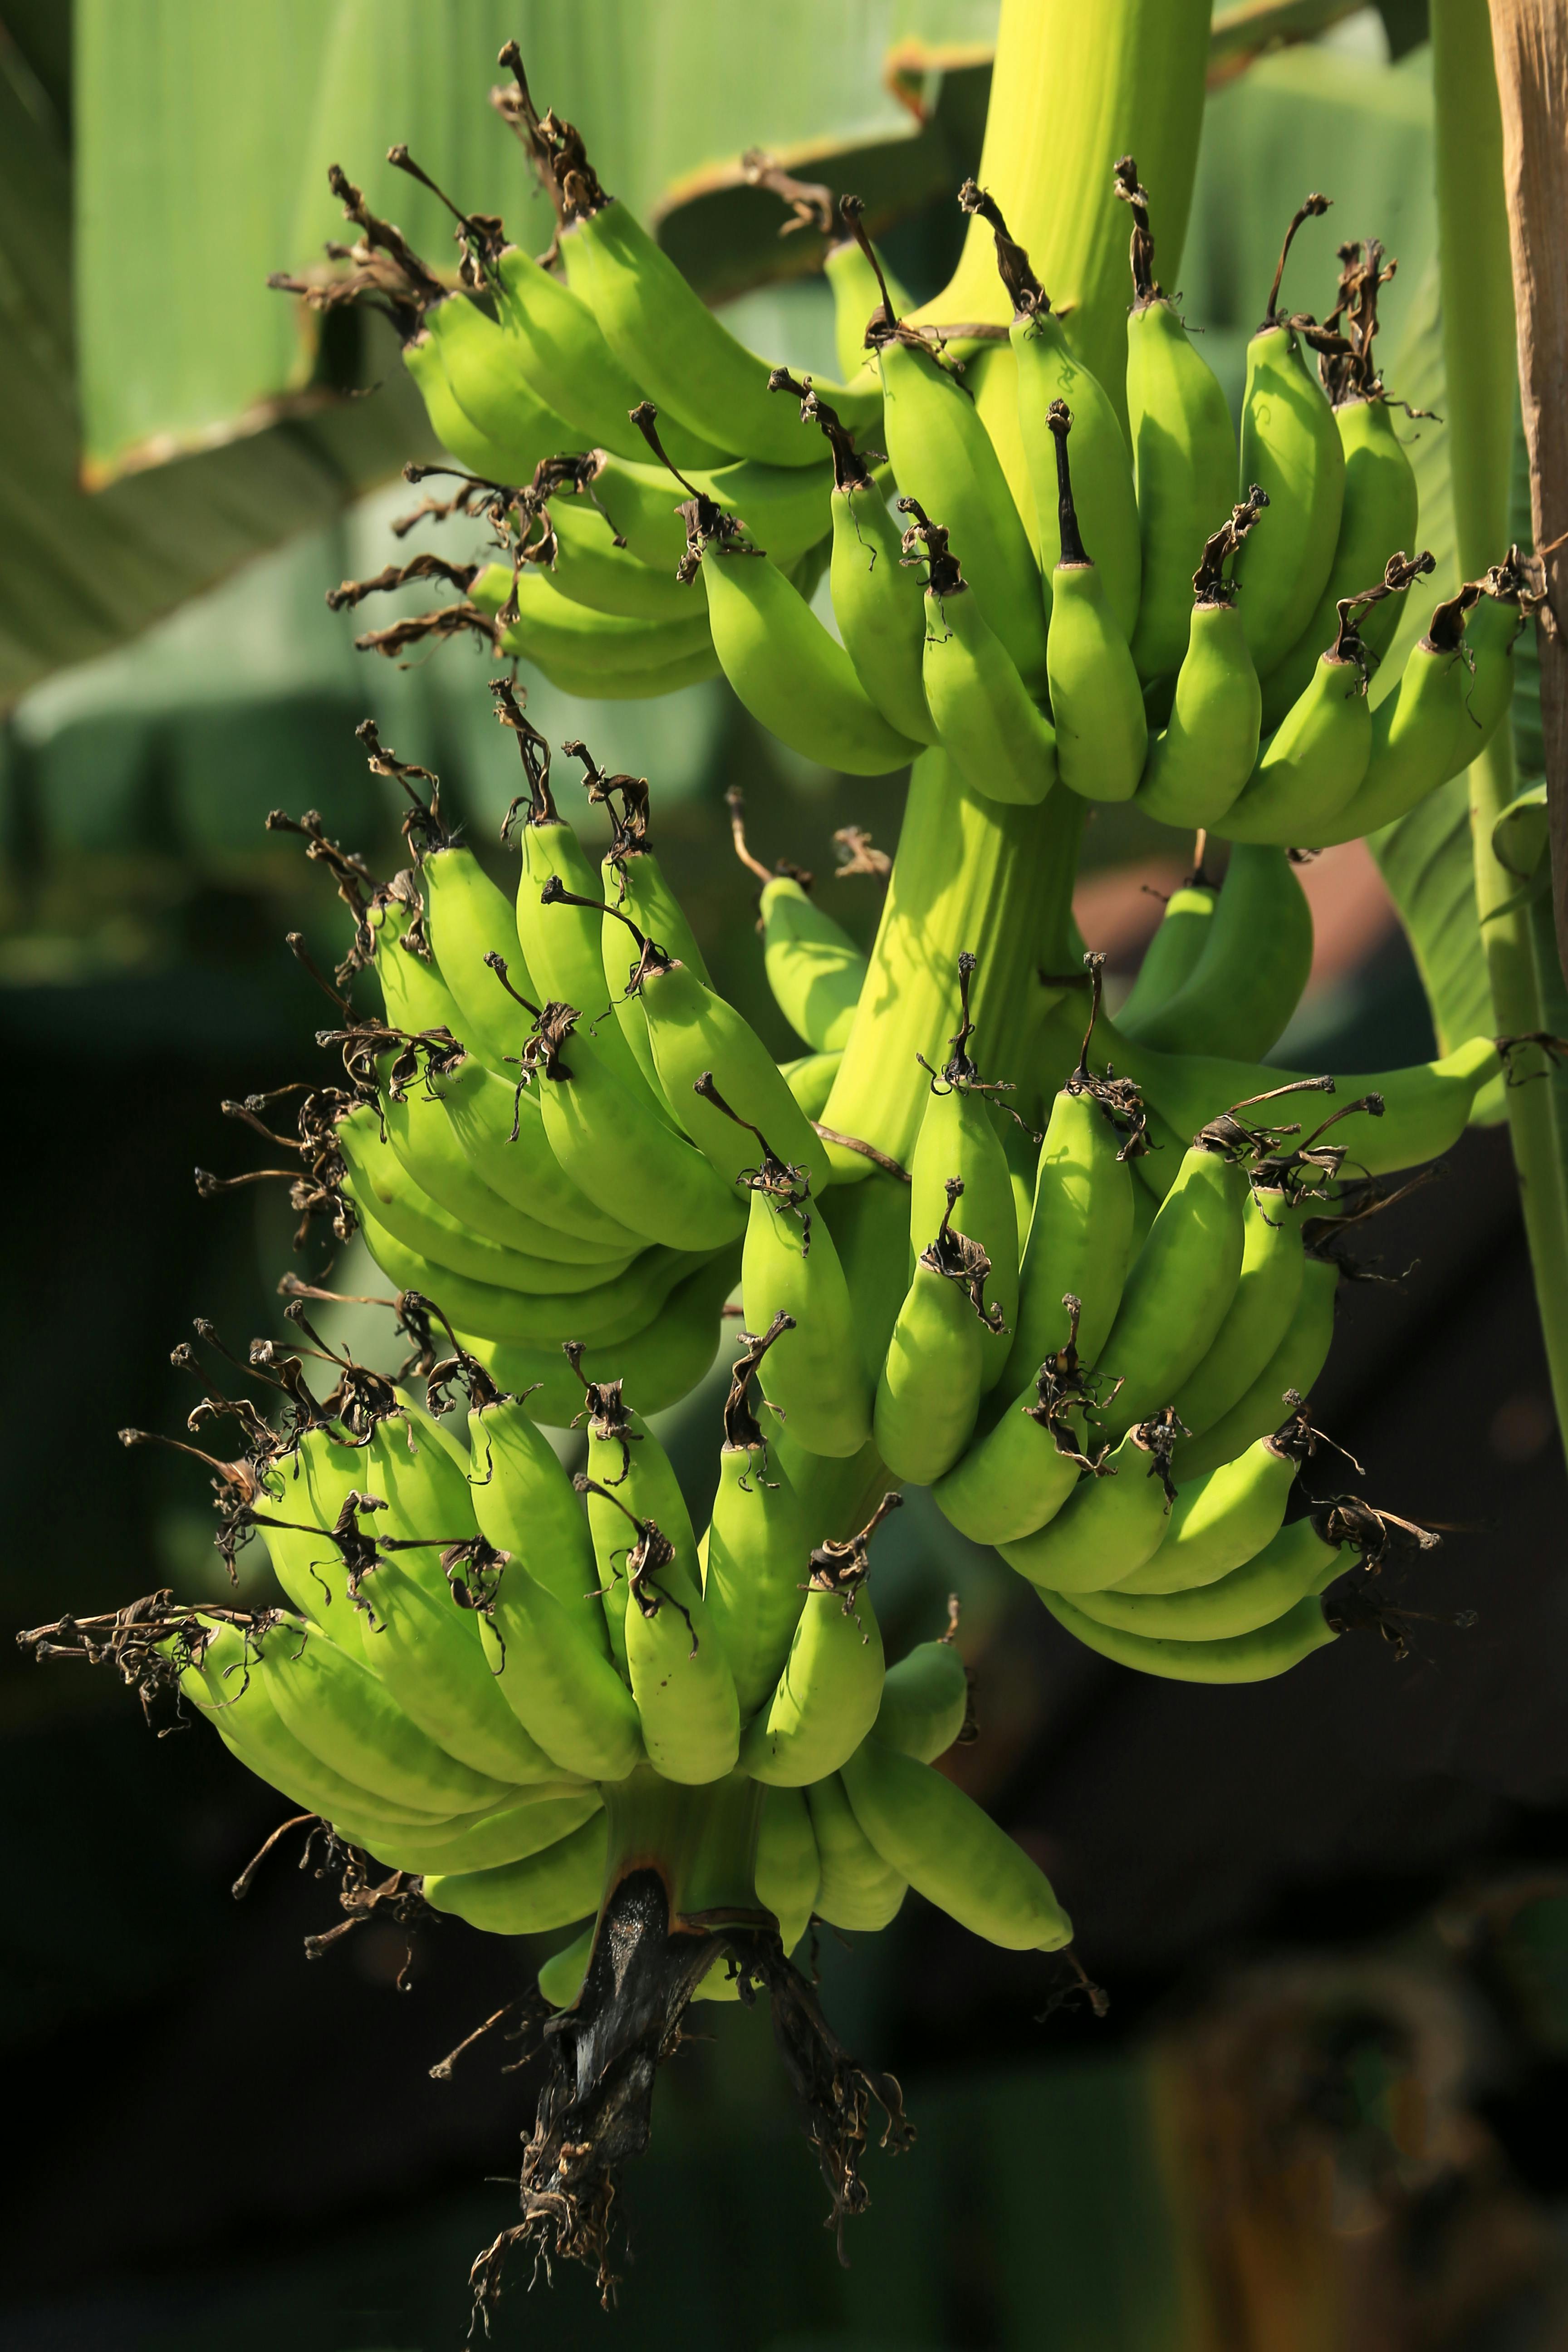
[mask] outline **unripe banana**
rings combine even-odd
[[[1216,1640],[1180,1641],[1142,1636],[1100,1625],[1056,1593],[1041,1592],[1046,1607],[1064,1628],[1087,1647],[1115,1663],[1165,1679],[1199,1683],[1249,1683],[1275,1678],[1337,1638],[1316,1597],[1307,1596],[1268,1624],[1254,1632]]]
[[[741,544],[731,551],[710,540],[703,559],[709,616],[717,657],[736,694],[759,722],[802,755],[845,772],[875,776],[909,764],[919,747],[889,724],[863,687],[849,655],[816,617],[809,605],[760,546]]]
[[[1308,1417],[1294,1411],[1279,1429],[1204,1478],[1183,1481],[1163,1545],[1152,1559],[1117,1581],[1116,1590],[1132,1594],[1163,1593],[1190,1590],[1216,1581],[1262,1550],[1279,1532],[1302,1461],[1316,1444]]]
[[[797,1176],[766,1154],[752,1187],[742,1260],[742,1300],[747,1328],[760,1333],[770,1329],[781,1313],[791,1318],[791,1326],[769,1350],[758,1375],[763,1392],[793,1442],[810,1453],[847,1459],[858,1452],[871,1434],[871,1381],[858,1345],[855,1310],[830,1230]]]
[[[1316,658],[1334,641],[1338,603],[1382,573],[1391,556],[1415,544],[1419,498],[1412,464],[1395,428],[1373,349],[1379,289],[1394,273],[1395,264],[1382,268],[1383,246],[1372,239],[1363,253],[1359,240],[1341,248],[1342,268],[1336,308],[1325,325],[1348,330],[1347,349],[1321,358],[1320,366],[1346,459],[1340,531],[1327,584],[1301,636],[1271,677],[1265,703],[1264,728],[1271,731],[1307,685]],[[1365,614],[1360,631],[1372,659],[1382,661],[1398,626],[1400,607],[1390,600]]]
[[[1098,1591],[1120,1581],[1157,1553],[1168,1533],[1174,1494],[1169,1465],[1175,1430],[1168,1412],[1136,1425],[1081,1473],[1072,1492],[1050,1518],[1026,1537],[998,1545],[1002,1559],[1037,1587],[1050,1593]]]
[[[470,1507],[481,1533],[497,1550],[505,1552],[568,1611],[607,1658],[610,1647],[597,1593],[597,1574],[584,1512],[555,1451],[527,1412],[524,1399],[499,1393],[478,1395],[467,1419],[472,1456],[468,1481]]]
[[[792,1484],[750,1407],[749,1386],[768,1349],[787,1327],[787,1318],[777,1318],[767,1334],[742,1336],[742,1352],[736,1360],[725,1411],[719,1484],[703,1547],[703,1592],[708,1612],[733,1675],[742,1720],[748,1721],[773,1691],[802,1612],[811,1550],[807,1519]]]
[[[1071,1925],[1037,1865],[953,1783],[930,1767],[871,1738],[843,1769],[840,1777],[860,1828],[884,1861],[931,1902],[973,1931],[1008,1950],[1058,1950],[1071,1939]]]
[[[580,1473],[581,1485],[587,1491],[602,1589],[618,1573],[626,1594],[624,1625],[626,1667],[649,1760],[664,1780],[701,1785],[723,1778],[735,1765],[739,1741],[739,1717],[735,1684],[701,1594],[689,1520],[680,1505],[679,1531],[672,1536],[634,1508],[626,1491],[639,1500],[648,1465],[647,1455],[623,1475],[619,1493]],[[625,1539],[616,1544],[605,1521],[618,1522]]]
[[[1373,722],[1367,698],[1367,657],[1353,627],[1353,604],[1342,606],[1340,631],[1333,645],[1317,662],[1308,687],[1288,712],[1260,756],[1255,772],[1214,829],[1233,841],[1315,845],[1320,831],[1351,798],[1365,776],[1373,744]]]
[[[783,1949],[789,1953],[805,1935],[816,1903],[822,1875],[807,1800],[799,1789],[768,1788],[763,1794],[754,1872],[756,1897],[776,1918]]]
[[[595,184],[574,205],[560,242],[569,283],[588,305],[615,353],[652,399],[697,435],[774,466],[799,466],[811,460],[786,416],[767,396],[768,364],[745,350],[706,306],[625,205],[605,197]],[[856,386],[824,386],[852,428],[874,424],[880,400],[874,375],[868,370]]]
[[[993,1108],[992,1095],[1013,1091],[1009,1082],[984,1083],[969,1048],[976,1025],[970,1014],[971,984],[979,959],[967,950],[958,957],[961,1019],[946,1062],[931,1074],[931,1089],[910,1166],[910,1232],[912,1259],[941,1225],[947,1204],[948,1180],[957,1178],[963,1188],[963,1231],[989,1260],[988,1287],[996,1322],[982,1346],[982,1394],[989,1391],[1003,1375],[1016,1323],[1019,1295],[1018,1221],[1007,1157],[996,1124],[1008,1115],[1004,1102]]]
[[[1056,730],[1038,710],[1002,639],[993,631],[947,541],[948,533],[908,500],[900,503],[917,514],[904,544],[922,544],[928,565],[922,662],[923,692],[940,741],[970,788],[990,799],[1030,806],[1043,799],[1056,780],[1058,770]]]
[[[1160,925],[1146,949],[1136,977],[1116,1016],[1119,1029],[1132,1037],[1141,1036],[1149,1019],[1162,1010],[1192,974],[1203,952],[1217,896],[1215,887],[1204,871],[1200,858],[1193,872],[1166,900]]]
[[[1331,1258],[1308,1255],[1303,1264],[1301,1287],[1296,1308],[1273,1355],[1240,1399],[1212,1425],[1178,1444],[1174,1459],[1177,1474],[1184,1484],[1211,1472],[1237,1457],[1275,1425],[1288,1392],[1307,1393],[1313,1387],[1331,1349],[1340,1266]]]
[[[1138,789],[1148,752],[1147,723],[1137,669],[1107,597],[1098,567],[1084,546],[1076,513],[1067,446],[1073,421],[1065,402],[1054,401],[1046,420],[1056,443],[1060,559],[1052,575],[1047,672],[1060,782],[1087,799],[1110,801],[1129,800]]]
[[[1111,612],[1124,637],[1131,641],[1139,613],[1141,571],[1140,522],[1131,451],[1116,409],[1097,380],[1073,353],[1063,328],[1023,248],[1015,242],[994,199],[971,181],[960,191],[960,206],[984,218],[993,228],[998,269],[1014,311],[1010,331],[1018,433],[1030,490],[1029,501],[1047,609],[1053,575],[1061,557],[1056,451],[1045,420],[1054,401],[1065,402],[1075,418],[1074,477],[1079,515],[1097,552]],[[994,355],[984,353],[980,364],[994,367]],[[976,395],[984,417],[986,403]]]
[[[563,1788],[559,1791],[528,1790],[517,1800],[460,1823],[447,1823],[435,1832],[420,1828],[377,1830],[374,1826],[364,1832],[347,1820],[333,1825],[387,1867],[417,1875],[490,1873],[557,1849],[562,1843],[601,1813],[601,1800],[595,1790]]]
[[[1300,1297],[1304,1266],[1301,1227],[1305,1208],[1281,1187],[1255,1184],[1247,1200],[1242,1263],[1235,1298],[1207,1353],[1177,1393],[1173,1402],[1183,1425],[1195,1436],[1210,1430],[1237,1404],[1272,1361],[1292,1323]]]
[[[1176,673],[1189,649],[1189,587],[1208,537],[1231,502],[1237,463],[1236,436],[1223,389],[1192,343],[1173,301],[1164,294],[1154,275],[1154,243],[1150,227],[1147,194],[1139,184],[1135,161],[1127,155],[1116,166],[1115,193],[1132,211],[1135,223],[1131,251],[1135,296],[1128,317],[1126,391],[1142,547],[1142,592],[1130,644],[1140,677],[1152,680]]]
[[[893,337],[879,347],[885,395],[882,427],[900,490],[944,524],[961,553],[966,579],[983,614],[1032,693],[1047,689],[1046,617],[1038,568],[989,437],[968,395],[930,352]]]
[[[1194,595],[1188,635],[1165,728],[1152,737],[1136,803],[1149,814],[1170,824],[1208,826],[1222,818],[1253,773],[1259,742],[1261,696],[1233,584],[1226,580],[1223,569],[1258,520],[1261,492],[1236,506],[1229,520],[1207,539],[1193,579]]]
[[[1310,973],[1315,939],[1310,908],[1291,863],[1281,847],[1238,843],[1233,850],[1198,958],[1184,985],[1132,1025],[1119,1013],[1116,1024],[1143,1043],[1167,1052],[1216,1054],[1251,1061],[1270,1050],[1294,1014]]]
[[[606,1837],[606,1819],[601,1811],[559,1842],[527,1858],[498,1869],[424,1877],[424,1897],[436,1910],[454,1916],[484,1931],[510,1936],[541,1932],[572,1923],[597,1906],[603,1884]]]
[[[815,1911],[828,1924],[847,1932],[876,1932],[889,1925],[900,1907],[909,1884],[871,1845],[850,1806],[840,1775],[836,1774],[813,1785],[805,1792],[818,1856],[819,1881]]]
[[[984,1306],[984,1292],[991,1264],[980,1243],[952,1226],[952,1218],[964,1190],[962,1180],[950,1177],[944,1186],[946,1202],[937,1234],[917,1256],[912,1283],[900,1311],[877,1387],[872,1433],[879,1453],[900,1478],[934,1480],[953,1465],[967,1444],[977,1416],[983,1380],[985,1338],[1002,1333],[999,1307]]]
[[[1273,1622],[1309,1595],[1318,1595],[1343,1571],[1340,1543],[1318,1531],[1329,1522],[1329,1514],[1315,1513],[1283,1528],[1256,1555],[1218,1580],[1193,1589],[1165,1593],[1109,1593],[1084,1597],[1076,1604],[1097,1623],[1157,1639],[1191,1640],[1223,1639],[1253,1633]]]
[[[1258,678],[1266,684],[1310,620],[1330,573],[1340,532],[1345,469],[1344,450],[1326,398],[1304,356],[1300,336],[1311,327],[1278,310],[1279,290],[1290,246],[1300,223],[1327,210],[1327,199],[1312,194],[1293,217],[1283,245],[1264,321],[1248,343],[1240,441],[1240,485],[1259,484],[1271,508],[1269,530],[1253,536],[1236,566],[1248,643]]]
[[[949,1521],[973,1540],[1001,1545],[1029,1536],[1050,1520],[1072,1495],[1081,1470],[1093,1466],[1086,1452],[1086,1417],[1093,1412],[1094,1392],[1087,1381],[1075,1342],[1080,1303],[1069,1294],[1061,1302],[1069,1318],[1065,1345],[1043,1358],[1037,1371],[984,1434],[975,1440],[952,1469],[933,1483],[933,1498]]]
[[[1200,1134],[1186,1154],[1127,1278],[1114,1325],[1100,1355],[1103,1370],[1122,1381],[1118,1395],[1104,1407],[1107,1428],[1117,1434],[1165,1408],[1208,1351],[1235,1298],[1244,1249],[1244,1214],[1248,1191],[1246,1176],[1225,1150]]]
[[[933,1762],[963,1736],[970,1711],[970,1681],[954,1642],[958,1613],[956,1598],[949,1598],[949,1631],[938,1639],[921,1643],[886,1672],[873,1732],[876,1741],[923,1763]]]
[[[867,1587],[867,1547],[880,1520],[901,1498],[889,1492],[865,1528],[847,1542],[827,1541],[808,1553],[804,1600],[783,1672],[770,1698],[750,1725],[741,1748],[741,1769],[768,1785],[805,1788],[837,1770],[871,1729],[880,1705],[884,1675],[883,1643]]]

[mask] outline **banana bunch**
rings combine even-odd
[[[103,1657],[150,1703],[166,1693],[326,1831],[353,1916],[449,1914],[490,1932],[574,1931],[539,1975],[540,2107],[522,2166],[522,2219],[475,2266],[485,2309],[513,2241],[603,2262],[615,2179],[690,1999],[768,1997],[837,2216],[858,2210],[869,2102],[905,2137],[897,2085],[847,2057],[790,1958],[815,1920],[870,1931],[916,1892],[1008,1949],[1061,1951],[1071,1927],[1036,1864],[935,1764],[972,1725],[955,1623],[888,1666],[873,1599],[872,1539],[910,1483],[1028,1582],[1068,1633],[1114,1663],[1179,1681],[1263,1680],[1363,1622],[1400,1638],[1378,1578],[1436,1538],[1307,1471],[1333,1450],[1310,1416],[1354,1230],[1459,1133],[1510,1044],[1478,1037],[1436,1063],[1344,1081],[1267,1062],[1307,985],[1312,924],[1288,845],[1341,839],[1400,814],[1475,755],[1506,709],[1521,582],[1511,561],[1447,599],[1375,712],[1365,687],[1416,577],[1415,488],[1373,357],[1382,248],[1350,245],[1327,323],[1279,309],[1293,221],[1249,362],[1239,454],[1224,399],[1155,277],[1148,199],[1129,157],[1115,182],[1135,221],[1125,383],[1096,383],[992,198],[968,184],[1015,313],[1005,338],[911,325],[849,198],[830,261],[845,383],[803,381],[743,352],[596,177],[574,128],[536,110],[511,46],[508,112],[555,205],[557,241],[542,264],[454,205],[462,282],[451,291],[340,172],[332,182],[359,236],[330,278],[287,282],[320,307],[368,297],[390,311],[459,482],[420,511],[487,522],[496,562],[417,557],[333,598],[434,578],[458,601],[361,639],[383,653],[464,629],[585,697],[648,696],[718,670],[782,740],[851,775],[911,771],[896,859],[857,846],[849,866],[887,879],[875,943],[864,953],[794,865],[763,863],[730,794],[735,850],[756,885],[766,982],[802,1050],[783,1065],[720,992],[656,851],[649,783],[563,744],[611,836],[596,871],[563,805],[556,756],[508,677],[490,685],[522,770],[502,836],[520,860],[514,897],[443,819],[438,779],[360,730],[372,770],[402,794],[408,866],[385,882],[306,815],[272,815],[331,877],[353,931],[326,991],[333,1078],[223,1107],[295,1162],[198,1186],[283,1177],[307,1237],[364,1234],[412,1352],[395,1381],[325,1345],[304,1318],[321,1284],[286,1279],[300,1349],[256,1341],[247,1366],[268,1402],[204,1393],[188,1427],[237,1426],[235,1457],[206,1454],[226,1559],[259,1528],[287,1606],[246,1612],[152,1601],[25,1636],[37,1652]],[[1088,803],[1128,799],[1200,834],[1197,858],[1114,1018],[1071,908]],[[650,1420],[710,1372],[727,1310],[742,1321],[710,1523],[700,1534]],[[587,1450],[574,1479],[543,1431],[572,1426]],[[1203,870],[1204,828],[1233,844],[1220,887]],[[837,635],[809,601],[826,573]]]
[[[745,352],[595,174],[577,129],[535,109],[512,44],[510,112],[555,207],[557,273],[510,245],[499,218],[464,214],[400,147],[389,158],[449,205],[462,255],[460,288],[450,290],[335,166],[331,182],[360,235],[330,278],[274,280],[323,309],[369,296],[394,318],[437,433],[468,473],[455,497],[420,511],[486,517],[503,562],[453,567],[427,555],[338,592],[341,602],[430,576],[463,590],[462,601],[361,639],[384,653],[465,627],[583,696],[655,696],[721,669],[750,712],[796,751],[849,774],[887,773],[938,744],[978,793],[1035,804],[1058,784],[1089,801],[1136,801],[1157,819],[1249,843],[1319,846],[1363,835],[1403,814],[1483,750],[1509,705],[1522,578],[1511,556],[1438,604],[1394,689],[1373,710],[1367,688],[1430,555],[1415,551],[1417,490],[1374,352],[1379,291],[1394,271],[1377,240],[1343,245],[1335,304],[1324,321],[1279,306],[1295,232],[1328,205],[1314,193],[1292,217],[1247,363],[1239,445],[1224,394],[1157,278],[1148,197],[1131,156],[1117,164],[1113,191],[1133,215],[1124,381],[1105,387],[1089,373],[994,197],[968,181],[959,202],[990,226],[1013,321],[1005,342],[909,323],[850,196],[840,206],[849,238],[828,261],[847,383],[802,382]],[[809,601],[826,570],[836,632]]]

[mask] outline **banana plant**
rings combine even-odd
[[[618,2168],[647,2141],[655,2075],[693,1999],[767,1999],[838,2226],[867,2201],[859,2166],[874,2105],[893,2147],[910,2137],[897,2083],[842,2047],[797,1957],[814,1922],[874,1932],[915,1892],[1005,1949],[1070,1955],[1071,1924],[1037,1864],[938,1769],[970,1714],[957,1622],[889,1664],[876,1610],[876,1536],[910,1486],[1018,1573],[1068,1636],[1127,1669],[1192,1684],[1260,1682],[1298,1668],[1359,1626],[1401,1641],[1396,1580],[1437,1538],[1359,1494],[1302,1489],[1321,1441],[1310,1409],[1358,1227],[1462,1132],[1489,1083],[1523,1100],[1544,1025],[1521,987],[1433,1063],[1352,1078],[1270,1064],[1310,967],[1310,925],[1290,854],[1405,820],[1505,743],[1531,571],[1456,474],[1460,575],[1433,599],[1416,478],[1391,418],[1377,343],[1382,247],[1348,240],[1327,317],[1302,307],[1297,235],[1327,209],[1315,190],[1292,205],[1246,351],[1239,426],[1176,301],[1211,38],[1197,0],[1004,0],[986,131],[952,279],[921,305],[901,291],[850,188],[832,205],[837,377],[800,376],[742,344],[684,278],[512,40],[500,104],[554,225],[543,259],[404,145],[388,161],[456,226],[453,277],[339,163],[328,182],[346,223],[323,269],[279,273],[310,320],[382,313],[446,455],[422,511],[487,533],[489,562],[426,555],[337,593],[348,605],[415,581],[442,601],[361,637],[370,656],[477,639],[519,768],[504,890],[444,816],[438,777],[362,727],[368,766],[401,814],[407,864],[383,875],[307,810],[270,817],[334,886],[347,918],[313,1075],[225,1108],[283,1161],[198,1186],[283,1181],[307,1244],[363,1235],[409,1353],[395,1375],[359,1362],[311,1321],[331,1281],[289,1280],[290,1339],[252,1345],[257,1399],[215,1373],[188,1423],[216,1500],[223,1556],[265,1542],[279,1604],[195,1606],[162,1595],[28,1633],[36,1652],[110,1660],[151,1709],[186,1708],[296,1808],[353,1922],[447,1914],[499,1935],[571,1930],[521,2007],[540,2086],[514,2222],[475,2263],[476,2305],[487,2315],[517,2249],[585,2260],[609,2291]],[[731,794],[736,853],[761,891],[760,961],[802,1052],[781,1064],[713,982],[658,855],[658,784],[543,736],[514,679],[522,660],[586,698],[646,700],[719,672],[763,729],[841,773],[910,776],[877,939],[863,956],[785,860],[770,868]],[[1134,993],[1113,1017],[1071,900],[1086,815],[1139,803],[1232,845],[1220,887],[1202,869],[1171,902]],[[710,1524],[700,1532],[650,1419],[708,1375],[731,1304],[741,1319]],[[1491,886],[1502,796],[1473,782],[1494,989],[1523,916]],[[613,824],[596,869],[569,817],[580,791]],[[1418,617],[1374,707],[1371,674],[1414,602]],[[543,1431],[581,1426],[587,1454],[572,1479]]]

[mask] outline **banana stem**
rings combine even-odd
[[[729,1923],[767,1927],[773,1923],[758,1904],[753,1888],[753,1869],[763,1793],[761,1785],[738,1772],[708,1785],[686,1786],[668,1780],[645,1763],[625,1780],[603,1787],[608,1829],[605,1889],[607,1898],[621,1881],[640,1870],[655,1870],[665,1885],[670,1932],[710,1930]]]
[[[1516,383],[1511,258],[1503,184],[1501,128],[1488,16],[1466,0],[1432,0],[1441,284],[1450,456],[1461,576],[1478,578],[1506,545]],[[1547,1058],[1533,1047],[1514,1055],[1505,1102],[1553,1400],[1564,1448],[1568,1452],[1568,1193]],[[1546,1029],[1528,907],[1517,902],[1517,882],[1492,851],[1492,826],[1515,791],[1511,743],[1505,727],[1468,772],[1477,905],[1498,1034],[1528,1035]]]
[[[1125,318],[1130,291],[1125,216],[1111,200],[1113,165],[1127,149],[1135,152],[1154,208],[1166,284],[1176,285],[1202,127],[1210,16],[1209,0],[1003,0],[978,185],[992,194],[1058,312],[1068,312],[1068,339],[1121,410],[1124,404]],[[916,315],[936,320],[1007,322],[1010,303],[996,269],[992,228],[975,214],[954,276],[945,290]]]

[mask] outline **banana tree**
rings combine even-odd
[[[279,1601],[205,1609],[160,1596],[27,1635],[36,1650],[110,1661],[152,1710],[184,1707],[295,1804],[353,1924],[451,1914],[491,1933],[574,1930],[517,2006],[539,2085],[516,2221],[475,2263],[476,2304],[488,2315],[517,2246],[586,2260],[608,2291],[618,2170],[647,2143],[655,2076],[693,1999],[766,1999],[838,2224],[858,2210],[873,2108],[893,2147],[910,2137],[898,2084],[842,2047],[795,1958],[814,1921],[874,1931],[915,1891],[999,1946],[1070,1958],[1071,1926],[1038,1866],[936,1767],[969,1720],[957,1623],[889,1664],[874,1606],[877,1532],[910,1486],[1025,1579],[1068,1634],[1133,1671],[1204,1685],[1268,1679],[1367,1625],[1399,1643],[1398,1585],[1436,1538],[1330,1479],[1310,1410],[1358,1227],[1463,1131],[1485,1087],[1503,1081],[1555,1365],[1565,1363],[1562,1181],[1528,898],[1500,879],[1529,830],[1506,766],[1521,620],[1540,604],[1539,575],[1507,537],[1510,351],[1446,304],[1448,397],[1475,427],[1453,481],[1458,567],[1441,585],[1376,342],[1388,263],[1377,240],[1347,240],[1326,315],[1301,306],[1297,236],[1328,209],[1311,189],[1293,205],[1246,350],[1240,432],[1176,299],[1212,38],[1192,0],[1005,0],[979,169],[953,192],[967,226],[950,281],[923,303],[900,288],[859,192],[754,167],[826,239],[839,374],[796,374],[739,343],[671,262],[515,40],[495,102],[542,196],[544,251],[430,155],[397,144],[374,178],[321,157],[343,222],[322,263],[279,270],[305,336],[371,310],[390,331],[445,459],[411,467],[452,544],[336,592],[344,605],[416,585],[439,600],[362,635],[368,656],[477,639],[517,761],[515,897],[458,837],[433,772],[362,728],[368,765],[401,814],[408,864],[382,877],[308,810],[272,816],[332,883],[348,916],[313,1078],[227,1108],[286,1164],[200,1180],[205,1192],[278,1176],[324,1263],[289,1279],[290,1337],[252,1347],[259,1399],[213,1385],[189,1422],[237,1433],[205,1465],[228,1561],[261,1533]],[[865,955],[731,794],[735,850],[757,886],[766,979],[803,1051],[781,1066],[713,981],[658,855],[658,784],[541,732],[516,682],[522,661],[585,698],[644,700],[716,674],[784,744],[849,775],[910,775],[877,940]],[[1493,1017],[1428,1064],[1352,1079],[1269,1063],[1311,961],[1300,853],[1409,824],[1468,773]],[[1130,997],[1112,1011],[1071,904],[1086,815],[1130,803],[1200,838]],[[701,1535],[649,1419],[705,1378],[731,1299],[741,1318],[710,1523]],[[378,1371],[320,1335],[334,1248],[358,1230],[387,1281],[406,1360]],[[1444,224],[1444,280],[1505,304],[1494,173]],[[1440,136],[1484,140],[1483,53],[1458,11],[1436,18]],[[569,818],[579,788],[613,824],[597,870]],[[587,1455],[571,1481],[544,1431],[583,1424]],[[322,84],[365,109],[398,60],[368,73]],[[455,270],[424,239],[455,230]],[[1217,887],[1204,843],[1230,845]]]

